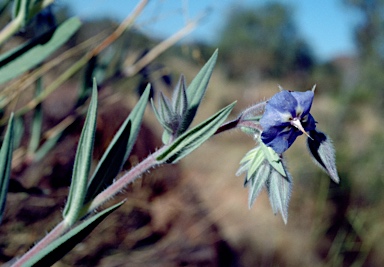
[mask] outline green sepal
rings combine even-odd
[[[311,138],[307,138],[307,144],[313,160],[320,168],[326,172],[335,183],[339,183],[340,181],[337,170],[336,166],[335,155],[335,150],[333,146],[332,141],[327,135],[317,130],[310,131]]]
[[[283,176],[286,177],[286,173],[284,169],[280,155],[275,152],[272,148],[267,146],[262,142],[260,138],[259,137],[259,141],[260,145],[264,152],[264,154],[270,165]]]
[[[4,83],[20,75],[36,66],[49,56],[62,45],[67,42],[72,35],[80,28],[81,24],[80,20],[77,18],[70,18],[64,22],[57,28],[49,31],[4,54],[0,56],[0,84]]]
[[[98,164],[89,183],[87,193],[83,204],[85,204],[92,200],[94,197],[111,184],[121,170],[124,164],[128,158],[136,141],[141,125],[143,116],[149,99],[150,91],[150,86],[149,83],[138,102],[127,118],[123,123],[109,145]]]
[[[236,174],[238,176],[243,173],[245,173],[245,180],[244,185],[249,187],[248,205],[250,209],[263,188],[266,187],[271,205],[274,214],[281,213],[284,223],[287,223],[289,202],[292,185],[292,180],[290,175],[286,169],[283,158],[261,142],[260,138],[256,138],[258,142],[257,146],[246,154],[240,163],[240,167]]]
[[[181,119],[187,111],[188,107],[188,101],[187,97],[185,79],[183,75],[181,75],[178,83],[174,92],[174,94],[172,98],[173,101],[172,106],[174,113],[178,115]]]
[[[0,151],[0,224],[1,222],[5,207],[6,201],[11,170],[12,155],[13,149],[13,133],[14,117],[13,112],[9,119],[8,126]]]
[[[280,213],[282,217],[285,224],[287,223],[289,202],[292,188],[292,179],[287,171],[284,177],[278,172],[272,168],[271,173],[269,179],[267,183],[267,189],[272,209],[275,215],[278,213]]]
[[[222,109],[212,116],[198,125],[181,135],[172,142],[169,147],[156,158],[160,163],[174,163],[187,155],[197,148],[210,137],[212,136],[229,115],[235,104],[235,102]]]
[[[186,91],[188,104],[188,108],[186,113],[181,124],[182,128],[179,129],[179,133],[184,133],[188,128],[192,122],[196,114],[198,108],[206,91],[209,81],[213,71],[214,66],[215,66],[218,54],[218,50],[216,50],[211,57],[191,82]]]
[[[123,204],[125,203],[122,201],[107,209],[106,209],[87,219],[77,226],[53,242],[43,249],[22,266],[25,267],[50,266],[59,260],[64,256],[78,244],[86,237],[90,234],[93,229],[99,224],[109,215]]]
[[[161,114],[160,114],[155,105],[153,101],[153,99],[151,99],[151,105],[153,109],[155,115],[157,119],[162,126],[166,132],[171,132],[172,130],[168,125]],[[160,109],[160,105],[159,103],[159,107]]]
[[[83,129],[79,141],[75,158],[71,184],[67,202],[63,212],[63,215],[67,224],[71,225],[77,221],[81,216],[81,212],[86,194],[87,190],[89,172],[92,160],[92,155],[96,128],[97,110],[97,85],[94,79],[92,96]]]
[[[257,197],[266,184],[270,176],[271,168],[271,166],[266,162],[268,161],[264,161],[262,165],[261,164],[257,170],[253,173],[252,177],[250,177],[249,191],[248,202],[248,207],[251,208],[255,201]]]
[[[160,92],[159,104],[159,108],[161,117],[167,125],[169,127],[168,123],[172,122],[173,118],[173,113],[171,104],[167,98],[166,98],[162,92]]]

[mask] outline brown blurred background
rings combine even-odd
[[[336,160],[341,181],[339,185],[333,184],[327,176],[313,164],[306,150],[305,138],[299,138],[286,154],[289,170],[293,177],[294,185],[290,203],[288,224],[284,225],[280,215],[274,217],[265,191],[260,195],[252,209],[248,210],[248,191],[243,186],[243,177],[235,177],[240,160],[254,145],[252,138],[238,131],[215,136],[178,164],[153,170],[137,181],[110,203],[126,198],[127,202],[109,217],[55,266],[381,266],[384,262],[384,196],[384,167],[382,153],[384,149],[383,103],[384,95],[384,1],[344,0],[341,4],[360,15],[357,24],[351,25],[356,53],[338,55],[328,59],[318,58],[316,51],[300,33],[294,14],[295,6],[287,6],[284,1],[234,8],[222,20],[221,33],[214,43],[190,42],[179,43],[170,48],[133,77],[126,77],[123,70],[141,57],[162,40],[135,29],[128,31],[96,59],[92,75],[96,76],[100,85],[100,107],[94,159],[96,163],[121,123],[133,107],[147,82],[153,84],[155,98],[161,89],[169,96],[180,74],[185,74],[188,84],[217,47],[219,57],[206,95],[196,118],[197,123],[236,99],[238,102],[232,114],[233,118],[245,108],[278,92],[278,84],[289,90],[305,91],[317,84],[312,113],[318,123],[318,127],[333,139],[336,150]],[[67,128],[57,144],[43,159],[30,163],[27,158],[14,165],[5,215],[0,230],[0,263],[23,253],[59,221],[68,191],[76,147],[83,121],[79,117]],[[72,113],[78,88],[86,74],[83,70],[62,86],[43,103],[44,117],[44,130],[48,130]],[[161,128],[148,106],[139,139],[125,168],[126,171],[161,145]],[[84,21],[82,28],[66,46],[62,52],[103,31],[110,34],[118,23],[111,17]],[[72,15],[69,7],[59,4],[48,12],[59,22]],[[31,26],[10,41],[2,51],[33,36],[36,27]],[[76,59],[72,59],[47,72],[44,82],[48,83]],[[24,117],[25,133],[19,147],[28,146],[30,116]],[[26,91],[18,102],[21,107],[31,95]],[[1,17],[1,25],[5,25],[7,18]]]

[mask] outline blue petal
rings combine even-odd
[[[276,153],[281,154],[287,150],[293,143],[298,136],[302,134],[303,133],[299,131],[292,127],[288,131],[284,131],[279,127],[273,127],[267,132],[263,131],[261,137],[262,140],[264,144],[272,148]]]
[[[302,134],[302,132],[292,126],[290,121],[294,118],[299,118],[305,131],[313,131],[316,127],[316,122],[309,112],[313,101],[314,94],[312,91],[300,92],[292,92],[284,90],[274,95],[268,102],[267,102],[263,116],[260,120],[260,124],[263,130],[261,137],[262,141],[268,146],[273,148],[277,153],[281,154],[289,148],[298,136]]]
[[[292,117],[290,113],[274,107],[274,106],[269,105],[269,102],[268,102],[263,115],[261,119],[260,118],[260,123],[263,129],[264,130],[268,130],[268,128],[276,126],[280,126],[284,127],[290,125],[289,117]]]
[[[296,108],[298,105],[298,103],[296,99],[292,94],[291,92],[284,90],[276,94],[267,102],[266,110],[267,112],[268,106],[271,106],[282,113],[284,113],[288,112],[293,116],[297,115],[296,114]]]
[[[298,104],[301,108],[302,110],[302,114],[305,115],[309,113],[313,101],[314,95],[313,91],[309,91],[311,90],[304,92],[291,92],[292,96],[297,100]]]
[[[302,121],[302,125],[305,130],[306,131],[308,132],[314,130],[316,127],[316,122],[312,115],[310,114],[307,115],[307,119],[306,121]]]

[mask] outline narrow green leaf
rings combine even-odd
[[[80,27],[81,23],[78,18],[70,18],[63,23],[56,29],[54,29],[32,40],[1,56],[0,57],[0,84],[4,83],[16,77],[38,65],[40,63],[66,42]]]
[[[33,116],[32,120],[31,131],[31,135],[27,153],[30,154],[34,154],[36,151],[39,145],[41,138],[41,133],[43,120],[43,116],[42,105],[40,104],[35,107]],[[36,86],[35,95],[37,97],[40,95],[43,90],[43,84],[41,76],[36,82]]]
[[[92,217],[86,220],[74,228],[64,235],[53,242],[37,254],[22,266],[25,267],[32,267],[42,266],[40,267],[50,266],[59,260],[64,256],[78,244],[86,237],[90,234],[93,229],[99,224],[109,215],[118,208],[125,202],[123,201],[109,208],[98,213]]]
[[[94,74],[97,66],[97,57],[95,56],[91,58],[90,58],[86,65],[82,79],[81,85],[79,87],[78,96],[76,104],[76,108],[84,104],[92,93],[93,81]]]
[[[29,7],[31,3],[31,0],[16,0],[13,7],[12,14],[13,19],[21,18],[20,19],[22,22],[23,20],[22,26],[25,26],[26,24],[26,20],[28,16]]]
[[[13,121],[14,116],[11,114],[9,121],[7,130],[0,151],[0,222],[1,224],[3,214],[5,207],[9,181],[11,171],[11,167],[13,147]]]
[[[145,90],[140,99],[128,117],[123,123],[106,150],[101,159],[90,181],[84,203],[85,204],[92,200],[94,197],[111,184],[121,170],[129,155],[136,141],[140,128],[145,110],[149,99],[150,91],[150,85],[148,85]]]
[[[157,160],[162,163],[166,162],[169,163],[174,163],[187,155],[197,148],[210,137],[211,137],[225,120],[230,113],[234,106],[235,102],[222,109],[212,116],[198,125],[191,129],[186,132],[173,141],[169,147],[162,153],[157,157]]]
[[[172,105],[174,113],[178,114],[182,117],[186,112],[188,108],[188,102],[187,98],[186,89],[185,79],[183,75],[181,75],[173,95],[172,99],[173,101]]]
[[[153,101],[153,99],[151,99],[151,105],[153,109],[155,115],[158,121],[162,126],[165,130],[171,132],[172,130],[167,124],[162,116],[157,109]]]
[[[87,189],[89,172],[91,164],[95,132],[96,128],[97,110],[97,85],[94,79],[92,97],[83,129],[80,138],[75,159],[73,172],[69,195],[63,214],[67,224],[71,225],[77,221],[81,215],[81,211],[86,193]]]
[[[162,92],[160,92],[159,105],[160,114],[162,118],[163,118],[165,122],[169,122],[172,121],[173,114],[172,109],[172,107],[169,101],[164,95]]]
[[[205,93],[217,59],[218,54],[218,50],[216,50],[208,61],[199,72],[188,87],[186,91],[187,95],[188,105],[188,110],[186,116],[184,116],[182,125],[184,127],[178,131],[181,133],[185,132],[192,122],[196,114],[198,108],[200,104]]]
[[[13,145],[14,149],[16,149],[20,146],[22,139],[24,135],[25,130],[24,123],[24,118],[21,116],[16,116],[14,117],[13,136],[13,141],[14,139]]]

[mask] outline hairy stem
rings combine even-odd
[[[119,193],[131,183],[142,175],[149,170],[161,164],[156,160],[156,155],[162,152],[166,148],[164,147],[153,154],[152,154],[138,164],[121,177],[111,185],[103,191],[96,196],[89,204],[85,205],[86,210],[85,215],[93,211],[98,208],[107,201]]]
[[[52,242],[62,235],[68,228],[65,224],[63,220],[42,239],[12,265],[12,267],[20,267],[22,266],[35,255],[38,254],[38,253]]]

